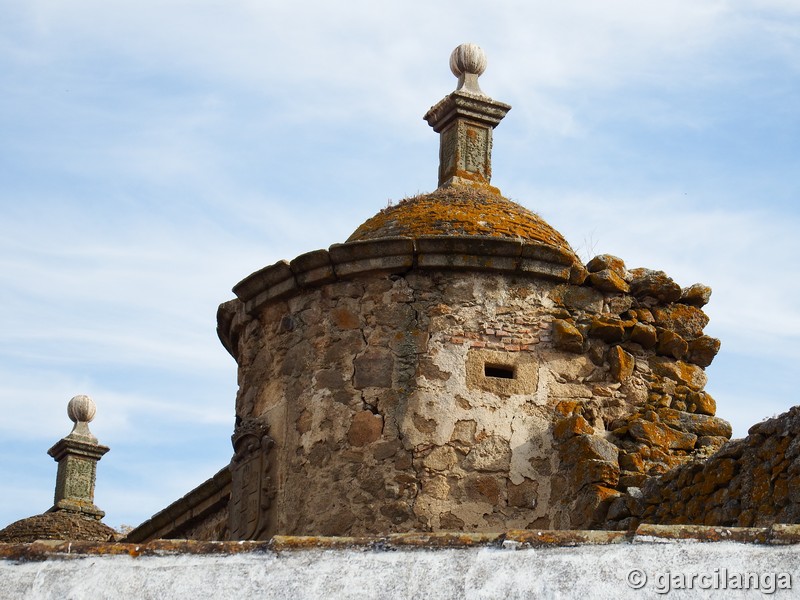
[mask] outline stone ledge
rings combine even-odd
[[[689,542],[717,543],[721,542],[758,545],[781,546],[800,544],[800,525],[776,524],[768,528],[733,528],[683,525],[650,525],[642,524],[634,533],[602,530],[512,530],[505,533],[481,533],[451,532],[391,534],[383,536],[343,537],[308,536],[275,536],[269,541],[210,542],[187,540],[156,540],[144,543],[39,541],[28,544],[0,544],[0,560],[25,561],[74,558],[83,556],[116,555],[140,556],[228,554],[314,550],[356,549],[383,551],[418,549],[423,550],[473,548],[494,548],[512,551],[519,549],[541,547],[572,547],[616,544],[669,544]]]

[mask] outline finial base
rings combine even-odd
[[[66,499],[62,499],[46,512],[60,512],[60,511],[78,514],[100,520],[105,516],[105,512],[92,503],[87,503]]]
[[[473,182],[483,182],[488,185],[491,178],[491,165],[492,133],[494,128],[505,116],[511,105],[495,101],[486,96],[474,94],[463,90],[456,90],[429,109],[424,118],[435,131],[440,134],[440,156],[438,186],[443,188],[454,176]]]

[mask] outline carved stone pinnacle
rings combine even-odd
[[[88,428],[88,424],[95,416],[96,406],[89,396],[80,395],[72,398],[68,403],[67,414],[75,425],[69,435],[57,442],[47,453],[58,462],[58,471],[53,506],[49,512],[64,510],[99,519],[103,517],[105,513],[93,504],[96,475],[96,464],[109,448],[99,444]]]
[[[438,186],[443,187],[452,185],[489,186],[491,174],[492,131],[510,109],[510,105],[492,100],[479,87],[478,78],[485,70],[487,62],[483,50],[475,44],[467,43],[457,47],[450,56],[450,69],[458,78],[458,88],[429,109],[424,118],[440,136],[440,158]]]

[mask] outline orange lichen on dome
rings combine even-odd
[[[383,210],[365,222],[348,238],[348,242],[378,239],[398,236],[415,238],[423,236],[449,235],[456,236],[483,236],[534,241],[550,245],[573,254],[572,248],[560,234],[536,214],[514,202],[492,192],[491,188],[483,189],[466,186],[452,186],[438,189],[432,193],[409,198]]]
[[[116,535],[115,530],[96,519],[78,514],[65,511],[55,511],[29,517],[15,522],[0,530],[0,543],[30,543],[38,540],[103,541],[115,540]]]

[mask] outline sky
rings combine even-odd
[[[723,340],[706,386],[740,438],[751,425],[795,405],[794,378],[800,355],[800,284],[796,266],[800,245],[800,4],[793,0],[679,0],[645,3],[633,0],[378,2],[152,0],[0,0],[0,481],[0,526],[50,508],[57,466],[45,451],[72,428],[65,407],[72,395],[89,394],[98,405],[92,432],[112,450],[99,463],[95,501],[112,527],[138,524],[214,474],[230,460],[237,367],[215,336],[215,310],[238,281],[264,266],[345,240],[358,225],[390,202],[436,188],[438,137],[421,118],[428,108],[456,87],[448,63],[450,51],[462,42],[478,43],[489,60],[480,84],[485,93],[514,107],[494,133],[493,184],[557,228],[585,261],[602,252],[622,257],[628,266],[663,270],[684,287],[699,281],[713,287],[706,333]]]

